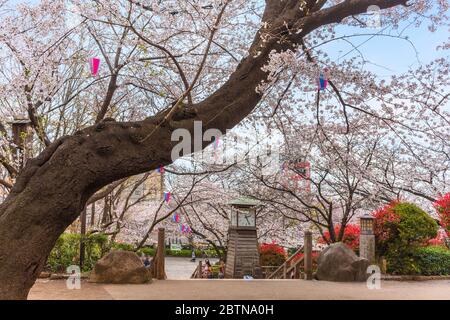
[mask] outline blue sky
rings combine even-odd
[[[388,77],[392,75],[407,72],[409,68],[416,67],[420,64],[425,64],[438,57],[444,56],[448,57],[448,52],[436,52],[436,47],[448,39],[449,33],[447,29],[442,28],[433,33],[428,30],[428,23],[424,23],[417,29],[413,24],[403,31],[403,35],[409,37],[409,39],[414,45],[417,51],[406,41],[398,39],[379,36],[374,37],[367,41],[370,37],[360,37],[352,39],[354,45],[361,45],[358,49],[362,51],[366,60],[372,62],[365,67],[375,73],[381,78]],[[335,62],[339,57],[353,50],[349,43],[342,41],[334,41],[320,48],[326,51]],[[337,29],[339,36],[344,35],[375,33],[382,29],[373,29],[343,26]],[[11,6],[18,3],[38,3],[40,0],[9,0]],[[386,29],[383,33],[397,34],[397,30]],[[408,21],[400,24],[399,30],[402,30],[409,22]],[[354,50],[344,58],[348,58],[352,55],[358,54]]]
[[[363,36],[352,39],[352,43],[363,53],[365,59],[374,64],[366,64],[366,68],[378,74],[379,77],[386,77],[392,75],[406,72],[409,68],[416,67],[420,64],[425,64],[436,58],[445,56],[448,57],[448,52],[440,50],[436,51],[437,46],[448,40],[449,35],[447,30],[442,27],[433,33],[428,30],[428,24],[424,23],[419,27],[412,25],[405,29],[401,35],[407,36],[410,42],[396,38],[380,36]],[[321,48],[326,51],[335,62],[339,57],[348,54],[345,58],[358,54],[351,45],[343,41],[335,41]],[[390,29],[372,29],[343,26],[338,28],[338,36],[344,35],[381,33],[393,35],[397,35],[399,31]],[[406,26],[406,23],[401,23],[399,30]]]

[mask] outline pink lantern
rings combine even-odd
[[[95,58],[90,58],[89,62],[90,66],[90,69],[91,73],[94,77],[97,76],[99,70],[101,59],[100,61],[100,58],[93,57]]]

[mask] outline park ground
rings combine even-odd
[[[378,300],[389,299],[450,299],[450,280],[420,281],[413,282],[403,281],[382,281],[380,289],[368,289],[365,283],[339,283],[319,281],[291,280],[193,280],[189,279],[197,264],[191,262],[185,258],[168,258],[166,260],[166,272],[169,280],[162,281],[154,280],[151,284],[139,285],[111,285],[95,284],[83,281],[79,290],[71,290],[67,289],[65,280],[53,280],[39,279],[30,292],[29,299],[36,300],[119,300],[133,299],[140,300],[260,300],[292,299],[290,300],[308,300],[325,299],[329,300],[342,299],[374,299]]]
[[[276,300],[280,299],[287,300],[333,300],[340,299],[359,300],[372,299],[376,300],[395,299],[405,300],[414,299],[450,299],[450,280],[424,281],[415,282],[381,281],[381,289],[375,289],[369,290],[364,283],[339,283],[318,281],[294,280],[208,280],[172,280],[154,281],[150,284],[140,285],[110,285],[94,284],[83,281],[80,290],[67,290],[65,280],[44,281],[40,279],[32,289],[28,299],[35,300],[126,300],[130,299],[135,300]]]

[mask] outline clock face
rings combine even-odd
[[[254,227],[255,225],[255,215],[250,213],[244,213],[240,212],[238,218],[238,226],[245,227]]]

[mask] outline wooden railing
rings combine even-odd
[[[202,261],[199,261],[199,263],[194,271],[191,276],[191,279],[200,278],[202,277]]]
[[[308,280],[312,280],[312,235],[310,231],[305,232],[304,245],[293,254],[279,267],[271,274],[266,279],[300,279],[302,274],[302,269],[304,274],[304,278]],[[296,256],[303,251],[304,255],[296,259]]]
[[[271,275],[277,268],[278,270],[278,266],[261,266],[261,271],[263,280],[264,279],[268,279],[269,275]]]
[[[287,276],[295,269],[294,277],[297,275],[299,270],[300,270],[299,266],[303,261],[304,257],[300,257],[298,260],[294,260],[296,256],[302,252],[304,248],[303,246],[300,248],[293,254],[279,267],[266,278],[269,279],[284,279],[291,278]]]

